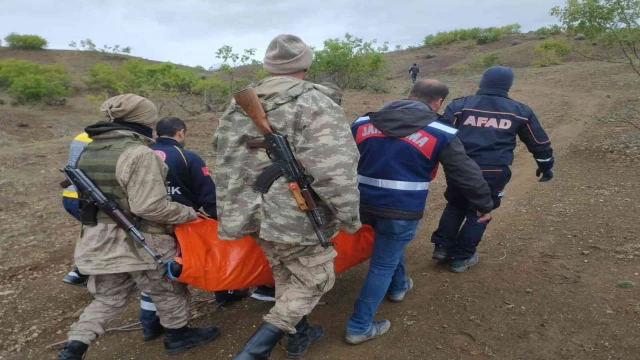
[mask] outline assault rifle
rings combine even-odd
[[[85,197],[82,199],[92,205],[96,206],[106,214],[122,229],[126,232],[128,236],[132,239],[148,253],[161,267],[164,263],[161,256],[157,254],[147,246],[144,237],[127,217],[116,202],[107,198],[92,182],[82,171],[73,167],[67,165],[60,170],[71,184],[77,189],[78,193]]]
[[[246,145],[251,148],[265,148],[269,157],[273,163],[258,178],[253,187],[254,191],[261,194],[266,194],[275,180],[283,176],[300,209],[306,213],[321,244],[325,249],[336,244],[328,241],[322,232],[321,227],[323,223],[313,196],[312,188],[304,169],[295,158],[287,139],[282,135],[274,131],[270,126],[265,112],[254,89],[248,88],[234,94],[234,98],[239,106],[245,111],[264,136],[264,140],[251,141]]]

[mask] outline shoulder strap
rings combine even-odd
[[[186,166],[188,167],[188,163],[186,158],[183,152],[179,147],[174,145],[174,148],[179,152],[183,159]]]

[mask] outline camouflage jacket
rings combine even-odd
[[[272,128],[287,137],[297,159],[313,179],[312,186],[318,197],[318,207],[324,222],[323,231],[328,238],[335,236],[341,227],[352,234],[361,226],[359,218],[359,194],[357,180],[357,168],[359,153],[352,137],[342,108],[324,94],[331,92],[328,88],[290,77],[268,77],[255,87]],[[284,243],[317,244],[317,238],[305,213],[299,209],[283,178],[276,180],[267,194],[262,195],[252,191],[252,186],[262,171],[272,164],[264,149],[247,148],[246,143],[250,140],[262,139],[262,134],[242,109],[233,102],[221,118],[213,142],[216,159],[215,181],[217,189],[218,215],[218,234],[221,239],[236,239],[249,234],[256,234],[264,240]]]
[[[165,186],[165,180],[168,169],[164,161],[148,147],[154,143],[151,139],[143,138],[144,143],[126,149],[117,160],[116,169],[116,178],[126,195],[132,213],[150,222],[157,224],[177,224],[196,219],[197,215],[192,208],[171,201]],[[141,248],[128,238],[126,233],[115,224],[99,223],[95,226],[84,226],[75,247],[75,263],[83,274],[95,275],[159,269],[157,263]],[[143,233],[150,248],[162,255],[165,261],[173,258],[176,252],[176,240],[170,235],[160,235]],[[116,130],[92,137],[93,140],[133,137],[132,132]]]

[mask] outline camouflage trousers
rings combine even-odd
[[[126,307],[128,300],[136,285],[154,301],[162,326],[173,329],[184,327],[188,322],[190,315],[190,294],[186,284],[167,281],[159,271],[153,270],[125,273],[98,275],[90,275],[87,286],[90,293],[94,296],[94,300],[85,308],[78,322],[73,323],[68,334],[68,341],[76,340],[88,344],[104,333],[108,323],[119,315]]]
[[[296,333],[295,326],[304,316],[310,314],[322,296],[334,286],[335,278],[333,259],[337,254],[332,248],[325,249],[319,245],[305,245],[276,243],[253,237],[262,249],[270,265],[275,282],[276,292],[276,304],[265,317],[264,321],[271,323],[285,332],[292,334]]]

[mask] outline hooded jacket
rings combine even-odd
[[[358,170],[359,187],[361,195],[361,212],[373,216],[397,219],[419,219],[423,217],[430,182],[436,175],[439,162],[443,165],[447,180],[459,187],[469,199],[473,207],[483,212],[491,211],[493,205],[489,188],[477,164],[466,156],[462,145],[456,136],[457,130],[440,121],[438,114],[422,102],[411,100],[398,100],[386,104],[377,112],[369,113],[352,123],[352,132],[361,154]]]
[[[527,106],[509,98],[507,91],[499,89],[482,88],[473,96],[456,99],[449,104],[444,114],[444,120],[459,129],[459,136],[469,156],[482,167],[501,166],[510,166],[513,162],[517,136],[523,142],[536,161],[540,169],[545,170],[551,169],[554,164],[553,152],[550,140],[533,111]]]
[[[167,166],[149,147],[155,141],[136,133],[119,124],[107,122],[102,122],[85,128],[86,132],[92,140],[92,144],[98,146],[102,140],[111,140],[129,138],[139,142],[139,146],[127,147],[118,158],[116,165],[116,180],[126,195],[131,213],[153,224],[167,225],[183,223],[195,219],[197,215],[192,208],[170,201],[164,183],[167,172]],[[76,264],[82,273],[90,275],[109,274],[157,269],[158,265],[147,253],[128,238],[126,232],[113,223],[99,223],[95,226],[83,226],[80,236],[76,244],[75,255]],[[159,254],[166,260],[173,258],[176,250],[176,241],[171,235],[143,233],[149,247]],[[82,163],[82,155],[78,163]]]
[[[342,108],[322,92],[328,88],[288,76],[272,76],[258,83],[255,89],[270,124],[273,129],[287,138],[294,155],[312,179],[311,185],[317,196],[318,209],[324,222],[323,231],[327,238],[333,238],[341,228],[350,233],[357,231],[361,225],[359,219],[359,197],[356,168],[359,154],[352,137]],[[252,187],[259,176],[272,162],[264,149],[248,148],[246,143],[251,140],[262,140],[263,136],[247,114],[233,101],[221,118],[213,140],[216,162],[215,178],[218,212],[218,234],[221,239],[237,239],[250,233],[268,241],[292,244],[313,245],[319,242],[306,213],[300,210],[284,178],[277,179],[266,194],[253,193]]]

